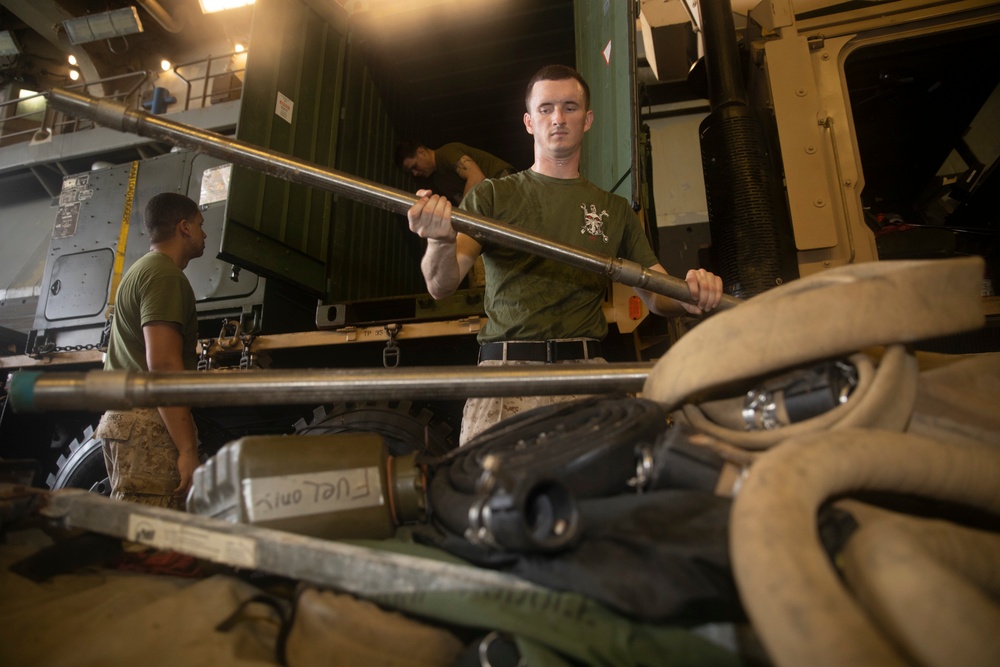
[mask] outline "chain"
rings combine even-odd
[[[67,352],[77,352],[93,350],[101,351],[105,351],[107,347],[103,347],[99,344],[85,344],[65,346],[56,346],[51,343],[46,343],[41,346],[36,348],[36,350],[28,355],[33,358],[39,358],[46,355]]]

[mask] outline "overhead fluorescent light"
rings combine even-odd
[[[63,24],[71,43],[75,45],[80,44],[139,33],[143,30],[137,11],[133,5],[123,8],[96,14],[92,14],[64,20]]]
[[[19,45],[11,31],[3,30],[5,31],[0,31],[0,56],[15,56],[21,53]]]
[[[238,8],[253,4],[255,0],[199,0],[203,13],[212,13],[225,10]]]

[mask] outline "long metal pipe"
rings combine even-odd
[[[459,366],[380,369],[331,369],[267,370],[217,373],[192,371],[165,373],[140,373],[125,371],[54,372],[20,371],[11,375],[7,388],[12,407],[19,412],[35,412],[51,410],[102,410],[181,405],[203,407],[249,405],[285,405],[364,400],[382,400],[402,397],[428,399],[463,399],[469,397],[535,395],[596,394],[641,391],[653,363],[616,363],[544,366],[480,367]]]
[[[50,106],[70,115],[86,118],[109,128],[155,139],[200,152],[285,180],[330,191],[356,201],[404,215],[418,199],[415,195],[341,172],[297,159],[244,142],[128,107],[114,101],[56,88],[46,93]],[[667,296],[680,301],[693,302],[684,280],[649,270],[634,261],[595,254],[517,229],[487,217],[456,209],[451,216],[455,229],[472,237],[481,243],[491,243],[561,262],[577,268],[605,275],[613,281]],[[725,309],[740,304],[739,299],[725,294],[718,308]]]

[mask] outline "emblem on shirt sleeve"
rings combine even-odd
[[[603,233],[603,218],[610,216],[605,209],[598,213],[594,204],[590,204],[589,211],[586,204],[580,204],[584,214],[583,225],[581,229],[581,234],[589,233],[592,237],[602,237],[606,244],[609,238]]]

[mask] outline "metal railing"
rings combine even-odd
[[[94,128],[95,124],[92,120],[70,116],[47,106],[42,109],[32,108],[31,100],[43,100],[46,93],[40,92],[34,95],[0,102],[0,147],[36,140],[43,140],[55,134],[61,134]],[[242,92],[242,82],[238,76],[246,68],[230,69],[227,64],[225,71],[213,73],[213,65],[216,69],[220,61],[230,62],[238,53],[234,51],[220,56],[210,56],[174,66],[173,72],[186,86],[184,99],[179,101],[184,111],[223,101],[239,99]],[[144,70],[107,77],[91,82],[79,82],[65,87],[66,90],[77,91],[125,104],[129,108],[142,109],[144,95],[150,88],[152,72]],[[193,75],[190,70],[203,70],[203,74]],[[106,95],[107,90],[116,91]]]
[[[0,145],[8,145],[47,137],[51,135],[73,132],[94,127],[93,121],[73,117],[46,106],[43,111],[35,109],[19,112],[19,105],[31,106],[30,101],[45,98],[44,92],[0,103]],[[138,106],[140,102],[140,89],[148,82],[151,72],[143,70],[109,77],[90,82],[82,82],[67,86],[67,89],[91,94],[95,91],[106,98],[132,106]],[[116,91],[108,95],[103,95],[108,89]],[[119,86],[127,86],[122,90]]]
[[[201,81],[200,107],[204,108],[210,98],[214,104],[219,98],[229,99],[238,99],[242,90],[242,82],[236,75],[245,72],[245,68],[231,69],[227,67],[224,72],[212,73],[213,63],[220,61],[231,62],[234,56],[239,56],[240,52],[235,51],[218,56],[209,56],[205,58],[176,65],[173,69],[174,74],[186,84],[186,92],[182,110],[188,110],[193,99],[199,99],[193,85]],[[204,63],[204,74],[200,76],[195,76],[191,74],[185,75],[182,70],[195,68]],[[220,82],[224,85],[218,88],[216,87]]]

